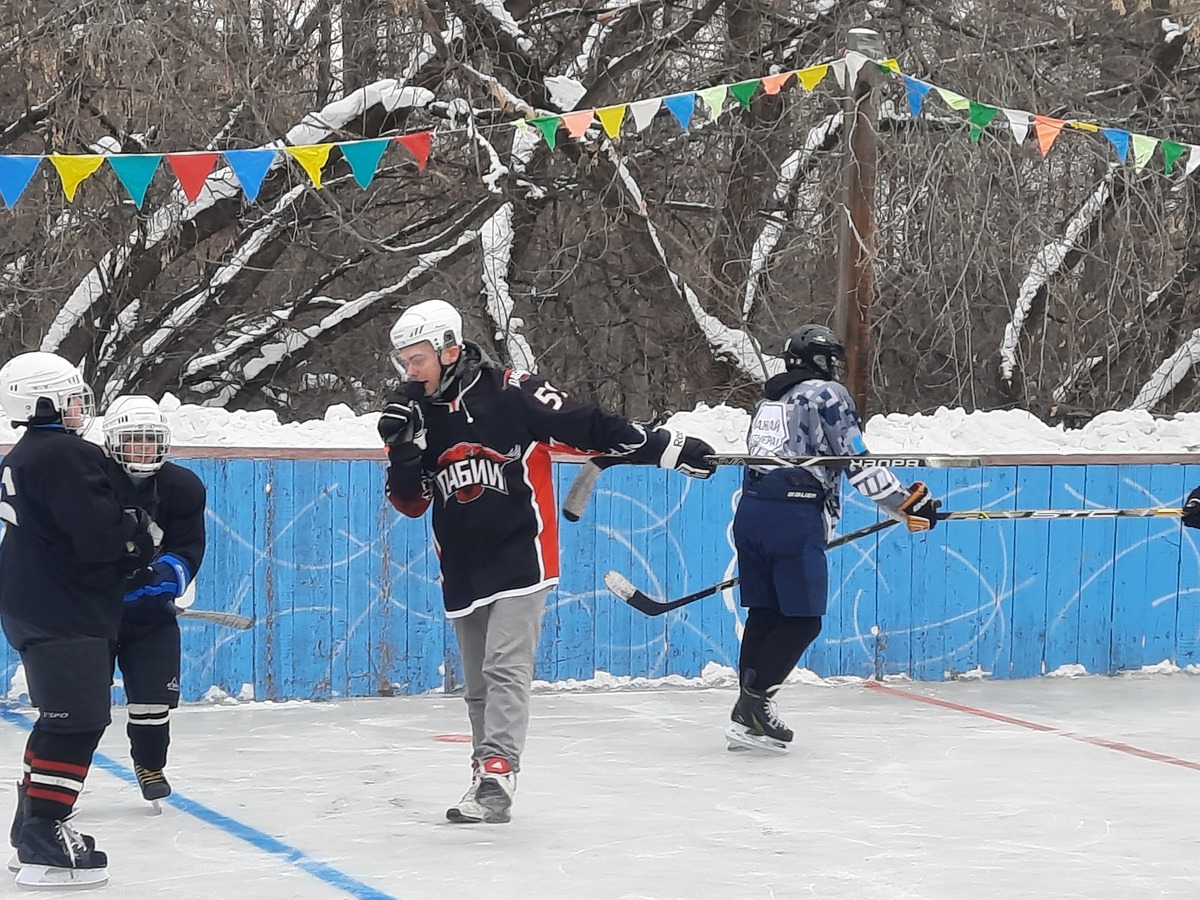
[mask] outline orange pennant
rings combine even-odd
[[[762,77],[760,80],[764,92],[769,95],[775,95],[779,93],[783,86],[789,79],[793,73],[789,71]]]
[[[560,117],[570,136],[577,139],[583,137],[591,125],[595,111],[590,109],[569,113],[563,113]]]
[[[1043,156],[1047,155],[1051,147],[1065,125],[1065,120],[1048,117],[1034,114],[1034,126],[1040,150]]]
[[[394,139],[415,157],[419,171],[423,171],[426,166],[431,150],[431,132],[425,131],[399,136]]]

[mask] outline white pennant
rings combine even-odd
[[[1185,177],[1190,176],[1200,165],[1200,145],[1188,145],[1188,160],[1185,167],[1184,174]]]
[[[643,131],[650,123],[657,113],[661,105],[661,97],[629,103],[628,107],[633,118],[637,133]]]
[[[1023,143],[1027,136],[1032,123],[1032,116],[1028,113],[1023,111],[1007,109],[1001,109],[1008,121],[1015,140],[1019,145]]]
[[[857,84],[858,76],[862,68],[868,60],[866,56],[857,51],[848,51],[844,61],[846,81],[852,86]],[[839,77],[839,85],[843,80]],[[841,85],[845,88],[845,83]]]
[[[840,59],[830,64],[830,68],[840,88],[846,90],[847,68],[845,59]]]

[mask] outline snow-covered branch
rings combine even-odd
[[[1149,410],[1170,393],[1200,361],[1200,327],[1192,331],[1188,339],[1170,356],[1161,363],[1150,377],[1142,386],[1128,407],[1133,410],[1143,409]]]

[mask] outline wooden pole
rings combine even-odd
[[[844,178],[844,199],[839,218],[839,273],[835,317],[835,329],[846,346],[848,370],[846,385],[862,417],[866,418],[869,389],[871,308],[873,289],[874,227],[873,213],[877,163],[877,111],[873,89],[880,80],[875,66],[867,64],[862,67],[845,103],[846,164]],[[885,58],[879,33],[863,28],[854,28],[848,34],[847,48],[874,60]]]

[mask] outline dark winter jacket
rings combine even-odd
[[[0,514],[6,525],[0,552],[0,615],[11,641],[24,625],[42,633],[115,639],[121,617],[125,579],[131,568],[126,544],[136,531],[136,520],[125,513],[121,497],[125,473],[97,446],[56,426],[29,427],[4,459],[0,473],[3,499]]]
[[[411,444],[391,448],[387,495],[398,511],[417,518],[432,504],[434,535],[441,564],[444,600],[448,616],[454,618],[504,597],[521,596],[557,583],[559,572],[557,513],[552,484],[550,449],[580,450],[627,455],[633,460],[653,452],[643,429],[627,420],[571,398],[543,378],[494,366],[472,345],[466,343],[457,378],[438,400],[419,399],[427,432],[427,447],[420,452]]]

